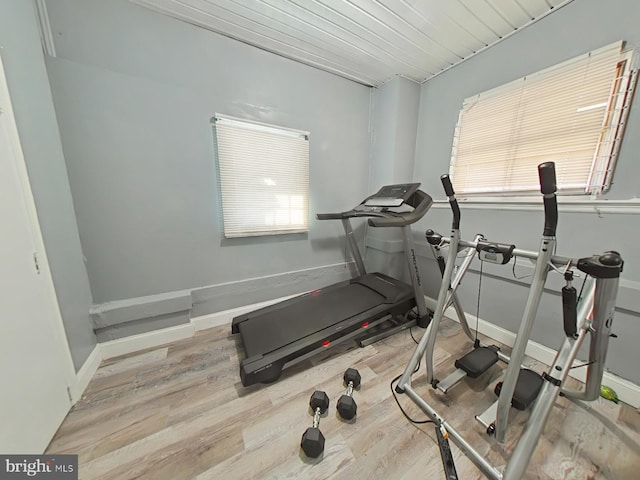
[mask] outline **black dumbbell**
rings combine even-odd
[[[337,410],[341,417],[347,420],[353,419],[356,415],[357,409],[357,404],[352,396],[353,390],[359,387],[361,382],[361,377],[357,369],[352,368],[348,368],[343,376],[344,382],[347,387],[346,394],[343,394],[339,399],[337,405]]]
[[[329,408],[329,398],[325,392],[321,391],[315,391],[311,396],[309,404],[314,413],[313,427],[308,428],[303,434],[301,442],[301,448],[308,457],[315,458],[321,455],[324,449],[325,439],[319,428],[320,416]]]

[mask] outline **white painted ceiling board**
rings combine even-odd
[[[418,42],[436,43],[450,52],[449,56],[453,61],[457,61],[472,53],[477,40],[471,36],[466,31],[458,29],[456,25],[447,18],[441,15],[438,19],[432,10],[427,14],[404,2],[399,2],[396,0],[379,0],[389,9],[393,8],[397,14],[402,18],[402,22],[410,25],[412,31],[416,33],[415,37]]]
[[[415,37],[420,34],[411,30],[406,22],[399,21],[397,17],[392,15],[385,16],[386,22],[381,21],[379,16],[384,15],[381,11],[377,10],[378,17],[349,1],[339,0],[313,0],[312,3],[328,8],[332,12],[324,14],[331,15],[335,12],[341,17],[346,28],[359,31],[371,44],[371,48],[391,53],[399,58],[403,63],[408,64],[408,59],[414,59],[413,62],[419,61],[423,63],[431,59],[435,59],[437,64],[447,58],[454,58],[451,52],[439,45],[433,45]]]
[[[477,45],[479,42],[486,46],[498,40],[499,36],[460,2],[456,1],[424,0],[415,1],[415,5],[422,5],[424,9],[424,14],[432,18],[434,23],[439,24],[447,19],[452,23],[456,24],[458,29],[468,33],[466,34],[472,38],[473,45]]]
[[[422,69],[424,61],[409,57],[392,42],[361,25],[336,10],[328,10],[318,3],[306,0],[285,3],[295,6],[296,10],[291,13],[304,20],[310,27],[314,26],[327,33],[336,44],[336,49],[346,54],[348,50],[356,49],[360,55],[360,62],[375,61],[381,62],[387,65],[394,64],[397,69],[409,69],[418,74]],[[280,0],[272,0],[268,3],[284,3]],[[434,63],[433,68],[437,68]]]
[[[532,19],[525,9],[518,1],[506,0],[487,0],[487,4],[499,15],[505,18],[513,29],[518,28],[518,26],[527,24]]]
[[[502,37],[515,30],[516,26],[510,23],[504,14],[499,13],[489,2],[489,0],[457,0],[462,4],[474,15],[478,18],[494,32],[500,37]]]
[[[263,49],[370,86],[379,86],[398,75],[420,82],[425,81],[569,3],[574,0],[129,0],[134,3]]]

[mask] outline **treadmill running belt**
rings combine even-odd
[[[352,283],[342,288],[321,291],[316,295],[309,295],[301,297],[305,300],[288,305],[283,308],[239,324],[239,328],[242,334],[242,340],[247,358],[254,356],[268,353],[337,323],[366,311],[375,306],[385,302],[385,297],[361,284]]]

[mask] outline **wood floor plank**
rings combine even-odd
[[[145,479],[163,480],[250,479],[432,479],[445,478],[432,424],[412,426],[399,409],[390,389],[390,381],[402,373],[416,346],[408,330],[365,348],[340,344],[285,370],[280,380],[272,384],[243,387],[239,377],[239,362],[244,356],[239,339],[231,334],[228,325],[198,332],[194,337],[137,353],[110,359],[101,366],[82,399],[74,406],[48,448],[48,452],[79,454],[79,475],[82,480]],[[601,425],[600,421],[561,397],[553,407],[550,419],[526,473],[524,480],[635,479],[640,468],[640,455]],[[504,463],[530,413],[511,411],[508,438],[503,446],[485,433],[472,416],[482,413],[496,398],[492,391],[505,366],[499,363],[477,379],[466,379],[445,395],[433,389],[426,381],[424,363],[412,379],[413,388],[497,466]],[[452,362],[473,347],[456,323],[444,318],[433,357],[438,379],[455,369]],[[320,428],[326,438],[325,453],[318,459],[308,459],[299,448],[302,434],[312,422],[308,396],[318,388],[330,396],[330,409],[321,419]],[[633,408],[600,400],[592,405],[635,440],[640,440],[640,413]],[[341,376],[347,367],[359,368],[363,384],[353,394],[359,408],[356,418],[348,422],[340,418],[334,407],[345,390]],[[460,479],[475,480],[484,476],[453,443],[452,450]],[[425,414],[403,394],[397,399],[411,418],[425,419]],[[424,331],[414,327],[414,337],[418,340]],[[537,370],[544,367],[531,361]],[[574,389],[579,383],[571,379]]]
[[[238,402],[228,403],[210,412],[160,430],[146,437],[133,442],[117,450],[111,452],[86,464],[84,474],[89,478],[98,478],[106,472],[119,471],[123,465],[135,465],[139,470],[141,460],[146,463],[151,456],[157,456],[158,451],[179,452],[182,447],[186,455],[190,455],[194,452],[188,447],[195,442],[198,446],[203,441],[212,448],[220,439],[226,439],[231,436],[233,440],[231,448],[222,448],[219,444],[215,450],[222,453],[222,459],[235,453],[243,448],[241,431],[238,425],[242,419],[250,421],[259,416],[262,411],[270,407],[270,401],[248,405],[249,402],[241,403],[243,399],[239,399]]]
[[[126,461],[121,458],[109,468],[102,462],[98,467],[90,462],[84,472],[80,468],[81,478],[95,478],[100,480],[119,479],[150,479],[159,480],[190,479],[195,477],[211,465],[216,464],[243,450],[242,440],[239,430],[231,426],[202,429],[198,435],[184,435],[181,440],[161,446],[159,445],[151,451],[147,452],[143,457]]]
[[[86,441],[93,444],[93,448],[87,458],[88,461],[98,458],[116,450],[123,448],[160,430],[166,427],[169,410],[169,406],[161,406],[163,407],[150,408],[143,411],[135,411],[128,414],[115,418],[111,425],[106,424],[98,431],[92,430],[97,438],[90,438]]]
[[[291,450],[293,454],[288,456],[287,460],[274,468],[266,472],[262,478],[268,479],[297,478],[302,478],[312,480],[323,480],[340,471],[354,461],[351,451],[345,441],[340,435],[336,435],[326,444],[324,452],[321,457],[314,459],[310,459],[298,451],[298,455],[295,455],[295,444],[291,442]]]
[[[84,428],[67,433],[59,432],[49,445],[49,449],[58,453],[72,453],[90,444],[93,450],[98,446],[107,443],[117,443],[118,438],[125,445],[138,438],[142,438],[151,433],[163,428],[169,411],[169,405],[151,407],[142,411],[135,411],[126,415],[110,417],[106,419],[101,419],[99,423],[100,428]],[[97,456],[106,453],[103,445],[98,451]]]
[[[292,435],[278,435],[268,440],[268,442],[255,444],[218,463],[212,463],[209,467],[194,478],[198,480],[238,479],[265,478],[265,472],[285,462],[292,456],[298,455],[299,447],[299,438]]]
[[[167,357],[168,347],[156,349],[139,355],[131,356],[118,362],[113,362],[104,365],[98,370],[94,376],[94,379],[98,379],[104,377],[113,375],[125,371],[135,369],[138,367],[163,360]]]

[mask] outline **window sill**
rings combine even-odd
[[[558,211],[571,213],[622,214],[636,215],[640,214],[640,198],[634,198],[626,200],[607,200],[581,199],[558,197]],[[509,198],[491,197],[473,198],[457,199],[461,209],[503,210],[518,211],[538,211],[542,209],[542,197],[513,197]],[[433,208],[450,208],[447,200],[434,200]]]

